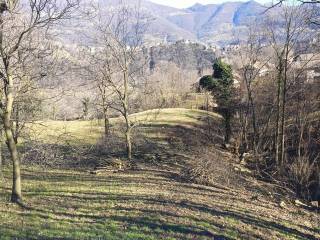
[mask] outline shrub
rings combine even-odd
[[[292,163],[289,165],[288,177],[287,181],[290,185],[290,188],[296,192],[298,196],[309,200],[314,193],[312,190],[313,186],[318,186],[320,170],[319,166],[316,160],[311,161],[307,155],[294,158]]]
[[[182,178],[188,181],[200,184],[211,186],[219,185],[226,186],[239,185],[241,176],[235,171],[231,163],[226,156],[222,153],[216,150],[214,152],[207,149],[203,149],[189,164],[189,165],[182,170],[181,173]]]

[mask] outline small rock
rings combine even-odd
[[[312,201],[310,202],[311,206],[315,207],[320,208],[320,202],[318,201]]]
[[[281,201],[279,205],[280,205],[281,208],[286,208],[287,204],[283,201]]]
[[[251,174],[252,172],[252,171],[246,168],[240,166],[236,166],[234,169],[235,171],[243,173],[247,173]]]
[[[295,205],[298,206],[308,207],[309,206],[299,200],[297,198],[295,201]]]

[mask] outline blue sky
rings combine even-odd
[[[195,4],[195,3],[208,4],[214,4],[221,3],[229,1],[227,0],[150,0],[150,1],[161,4],[174,7],[180,8],[184,8],[189,7]],[[270,0],[257,0],[257,2],[264,3],[271,2]],[[231,1],[243,1],[245,2],[247,0],[230,0]]]

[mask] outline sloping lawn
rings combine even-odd
[[[319,239],[320,235],[315,216],[310,213],[293,208],[289,209],[281,209],[278,205],[263,198],[263,196],[255,197],[252,193],[229,189],[222,186],[209,187],[177,181],[175,173],[157,170],[150,170],[120,173],[112,173],[101,176],[93,175],[83,172],[55,170],[49,171],[28,168],[23,171],[23,185],[26,209],[9,203],[10,191],[10,175],[8,170],[5,171],[5,180],[1,185],[0,202],[0,239],[259,239]]]
[[[199,147],[215,148],[215,145],[205,146],[209,141],[209,137],[215,136],[214,143],[221,140],[221,116],[203,111],[183,109],[162,109],[131,115],[134,122],[140,122],[136,132],[142,136],[144,142],[134,148],[134,159],[140,165],[140,170],[94,175],[89,173],[90,168],[68,168],[24,167],[22,171],[22,185],[25,207],[10,204],[11,171],[8,165],[3,169],[4,177],[0,179],[0,239],[151,239],[304,239],[320,239],[319,214],[303,210],[288,204],[286,208],[281,208],[277,202],[253,189],[226,186],[220,183],[210,187],[190,183],[180,178],[179,171],[190,161],[197,161]],[[74,162],[77,158],[70,158],[70,152],[80,149],[80,145],[88,146],[95,145],[103,133],[102,123],[95,121],[84,121],[62,122],[41,122],[28,127],[31,137],[43,143],[43,148],[56,144],[66,146],[69,154],[64,154],[62,161]],[[94,164],[105,163],[109,153],[98,155],[94,152],[90,157]],[[89,166],[86,158],[80,151],[78,160],[85,166]],[[113,126],[119,125],[121,118],[111,120]],[[208,135],[208,126],[213,126]]]

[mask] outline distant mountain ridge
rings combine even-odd
[[[215,44],[222,45],[241,39],[245,36],[249,24],[255,20],[265,10],[264,6],[254,1],[250,1],[248,2],[228,2],[221,4],[213,4],[205,5],[197,4],[185,10],[185,16],[181,15],[171,16],[168,19],[184,30],[188,30],[194,34],[199,41],[215,43]],[[190,23],[194,25],[191,29]],[[193,21],[189,21],[192,17]]]
[[[199,3],[185,9],[179,9],[158,4],[145,0],[130,0],[125,1],[117,0],[96,0],[101,7],[106,8],[115,6],[121,2],[125,2],[130,5],[135,5],[139,3],[143,12],[149,15],[153,20],[147,33],[149,38],[156,42],[174,42],[183,39],[187,39],[206,43],[210,43],[220,45],[225,45],[243,38],[247,35],[248,25],[252,22],[265,10],[264,6],[255,1],[241,2],[228,2],[220,4],[213,4],[203,5]]]

